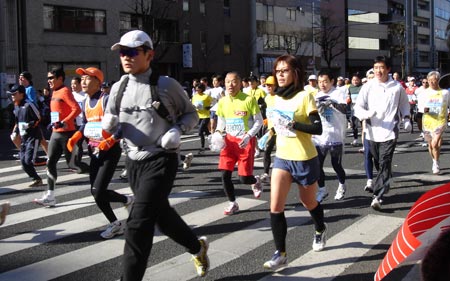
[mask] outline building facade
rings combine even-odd
[[[130,30],[139,29],[147,31],[152,37],[157,53],[156,59],[162,74],[169,75],[182,82],[235,70],[246,76],[253,74],[271,73],[274,59],[281,54],[290,53],[301,58],[308,74],[330,66],[337,74],[347,76],[356,71],[365,71],[371,67],[373,56],[384,55],[392,57],[395,71],[402,72],[404,76],[410,73],[422,74],[434,69],[449,72],[448,37],[448,23],[450,16],[450,2],[446,0],[325,0],[179,0],[80,0],[75,3],[69,0],[1,0],[0,5],[0,72],[1,102],[2,108],[8,101],[5,93],[10,84],[16,83],[18,74],[24,70],[31,71],[36,89],[46,87],[46,72],[53,67],[63,67],[69,80],[78,67],[97,66],[103,70],[108,81],[117,81],[122,73],[118,53],[110,50],[111,45],[118,41],[121,35]],[[333,37],[324,26],[339,35],[329,49],[337,55],[326,58],[323,39]]]

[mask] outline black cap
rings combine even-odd
[[[28,81],[32,81],[32,77],[31,73],[27,71],[22,71],[24,72],[20,73],[20,76],[22,76],[28,80]]]
[[[252,82],[253,81],[257,81],[255,82],[259,81],[257,77],[254,75],[253,75],[249,77],[249,81]]]
[[[101,88],[110,88],[110,83],[108,82],[103,82],[101,86]]]
[[[15,84],[17,85],[12,86],[10,90],[6,93],[11,94],[12,94],[18,91],[18,92],[25,93],[25,87],[21,85]]]

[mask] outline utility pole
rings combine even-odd
[[[312,1],[312,51],[313,69],[313,74],[316,74],[316,68],[315,51],[315,40],[314,23],[315,5],[314,1]]]

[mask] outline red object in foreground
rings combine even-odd
[[[374,277],[374,281],[380,281],[390,272],[400,264],[406,261],[408,262],[421,260],[429,247],[437,238],[444,229],[450,228],[450,183],[437,187],[427,192],[420,197],[413,206],[407,216],[402,226],[379,267]]]

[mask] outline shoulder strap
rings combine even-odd
[[[129,79],[129,78],[127,75],[120,85],[119,88],[115,101],[115,112],[112,113],[115,115],[119,115],[120,111],[121,99],[122,101],[124,91],[128,83]]]
[[[150,89],[152,100],[152,106],[159,116],[165,119],[170,123],[173,123],[172,117],[169,112],[165,106],[161,101],[158,93],[158,89],[157,84],[158,84],[159,74],[155,71],[153,71],[149,79]],[[122,82],[119,87],[115,102],[115,113],[117,116],[120,112],[120,107],[124,92],[129,80],[128,75]]]
[[[151,97],[152,95],[152,105],[155,110],[158,114],[161,117],[165,119],[170,123],[174,123],[172,117],[164,104],[160,99],[157,85],[159,77],[160,77],[157,71],[153,71],[149,78]]]

